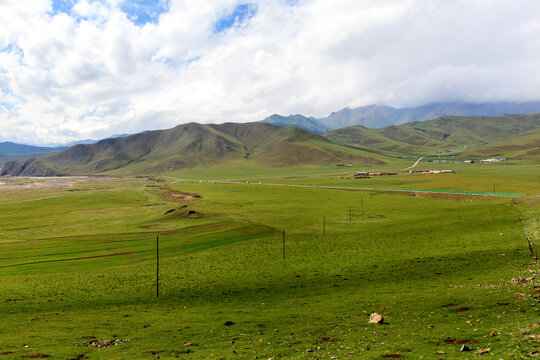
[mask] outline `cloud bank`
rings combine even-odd
[[[523,101],[540,100],[540,2],[533,0],[467,0],[445,1],[404,0],[286,0],[266,1],[208,0],[52,0],[3,0],[0,5],[0,139],[36,144],[105,137],[117,133],[133,133],[148,129],[167,128],[186,122],[258,121],[273,113],[323,116],[346,106],[360,106],[375,103],[400,107],[451,101]]]

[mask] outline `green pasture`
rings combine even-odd
[[[522,210],[528,234],[536,243],[539,229],[538,169],[531,163],[517,171],[518,181],[505,173],[508,167],[462,167],[454,174],[428,175],[404,174],[393,177],[356,180],[340,177],[339,172],[349,170],[303,168],[288,172],[266,168],[237,174],[231,169],[186,170],[169,175],[197,181],[177,182],[170,178],[87,179],[65,189],[42,188],[20,193],[0,188],[0,293],[0,359],[23,359],[38,353],[54,359],[365,359],[398,358],[412,359],[533,358],[540,349],[539,296],[537,278],[540,268],[531,261],[518,209]],[[455,196],[412,196],[406,193],[264,185],[268,182],[353,187],[368,180],[370,187],[397,187],[415,179],[417,188],[469,191],[471,187],[490,186],[496,180],[496,191],[527,193],[523,198]],[[201,195],[193,201],[170,200],[154,191],[161,187],[179,193]],[[156,298],[155,236],[160,237],[160,298]],[[100,349],[83,345],[91,340],[130,339],[124,343]],[[383,325],[367,324],[371,312],[380,312],[386,318]],[[238,179],[244,183],[214,183],[212,179]],[[518,284],[509,284],[510,278],[530,279]],[[473,352],[460,352],[464,342]],[[481,349],[490,349],[483,355],[474,354]]]
[[[307,185],[361,187],[379,189],[409,189],[481,192],[516,193],[532,195],[540,193],[540,166],[535,164],[515,162],[484,164],[477,163],[465,164],[460,161],[449,161],[445,163],[437,163],[422,161],[413,169],[417,170],[422,169],[438,170],[449,169],[454,170],[455,174],[428,174],[410,173],[404,169],[415,162],[410,160],[406,163],[402,161],[391,166],[375,167],[337,167],[314,170],[310,173],[307,169],[283,175],[280,171],[273,175],[267,173],[260,175],[243,176],[239,174],[235,177],[230,174],[224,175],[218,170],[214,169],[203,177],[198,177],[194,171],[165,174],[176,178],[208,181],[215,180],[231,180],[254,183],[302,184]],[[354,179],[353,174],[358,171],[381,172],[394,172],[398,175],[384,176],[375,176],[365,179]]]

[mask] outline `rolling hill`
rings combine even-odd
[[[522,133],[478,147],[466,150],[462,154],[463,156],[476,157],[500,157],[525,159],[530,158],[540,158],[540,127],[532,130]]]
[[[538,138],[538,130],[540,126],[540,113],[531,115],[512,115],[492,117],[483,116],[479,117],[469,117],[447,116],[432,120],[411,122],[405,124],[376,129],[370,129],[359,125],[330,131],[323,135],[334,142],[367,148],[373,151],[382,151],[387,153],[418,154],[431,154],[443,150],[461,151],[468,149],[464,154],[473,154],[478,147],[478,154],[499,153],[507,144],[522,145],[523,155],[532,153],[526,151],[533,151]]]
[[[124,174],[150,174],[169,170],[194,167],[236,160],[240,160],[268,166],[326,165],[338,162],[353,162],[357,164],[384,164],[384,156],[345,145],[339,145],[319,135],[297,127],[279,127],[263,123],[205,125],[194,123],[188,123],[168,130],[150,131],[126,137],[102,140],[94,144],[74,146],[59,153],[37,159],[8,162],[0,165],[0,175],[26,176],[76,175],[105,173],[112,171],[120,171]]]

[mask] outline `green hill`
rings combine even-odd
[[[431,154],[444,150],[456,152],[479,147],[478,153],[500,153],[507,143],[514,146],[522,146],[520,155],[526,156],[535,150],[537,132],[534,130],[540,128],[540,113],[531,115],[510,115],[491,117],[469,117],[447,116],[432,120],[411,122],[406,124],[376,129],[371,129],[361,126],[355,126],[334,130],[323,134],[333,142],[368,148],[373,151],[381,151],[387,153],[412,154]],[[463,154],[472,154],[472,150],[469,150]],[[490,147],[491,143],[496,148]]]
[[[462,155],[472,157],[496,157],[519,158],[540,158],[540,127],[521,134],[519,134],[482,146],[468,149],[462,153]]]
[[[433,138],[443,138],[444,142],[462,145],[481,145],[496,141],[540,127],[540,114],[533,114],[531,115],[508,115],[491,117],[485,116],[469,117],[447,116],[431,120],[420,122],[411,122],[403,125],[424,133]]]
[[[192,123],[178,126],[170,130],[150,131],[122,138],[108,139],[89,145],[77,145],[59,153],[38,159],[8,162],[0,166],[0,175],[27,176],[73,175],[110,173],[119,174],[147,174],[239,160],[269,166],[328,165],[340,162],[349,162],[359,164],[384,164],[383,156],[349,146],[336,144],[319,135],[297,127],[279,127],[263,123],[207,125]]]

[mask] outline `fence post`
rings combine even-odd
[[[157,236],[156,239],[156,296],[158,299],[159,295],[159,236]]]
[[[282,253],[283,260],[285,260],[285,230],[283,230],[282,234],[283,238],[283,242]]]

